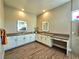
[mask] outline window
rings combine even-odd
[[[72,11],[72,21],[79,22],[79,10],[74,10],[76,11]]]

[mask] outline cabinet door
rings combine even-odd
[[[26,44],[30,42],[30,40],[29,35],[25,35],[24,38],[24,43]]]
[[[37,38],[35,39],[39,42],[41,42],[41,38],[42,39],[40,34],[36,34],[38,35],[36,36]]]
[[[29,42],[31,42],[35,41],[35,34],[29,34]]]
[[[46,44],[50,47],[52,47],[52,43],[53,43],[50,36],[47,36],[46,39]]]
[[[12,36],[14,37],[11,37],[10,41],[11,39],[10,43],[11,41],[11,47],[14,48],[15,48],[17,43],[16,44],[17,36]]]
[[[16,37],[18,37],[17,40],[17,46],[20,46],[24,44],[24,35],[22,36],[23,35],[19,36]]]
[[[46,36],[42,35],[41,42],[45,44],[46,44]]]

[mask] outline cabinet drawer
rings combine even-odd
[[[36,39],[38,42],[42,42],[41,41],[42,38],[40,34],[37,34]]]

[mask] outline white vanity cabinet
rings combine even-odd
[[[16,43],[17,45],[17,47],[31,42],[35,41],[35,34],[28,34],[26,35],[15,36],[17,37]]]
[[[8,42],[5,46],[4,44],[4,50],[8,50],[13,48],[18,47],[31,42],[35,41],[35,34],[29,34],[25,35],[15,36],[9,36],[8,38]]]
[[[53,42],[52,41],[50,36],[43,35],[37,34],[37,41],[46,45],[50,47],[52,47]]]

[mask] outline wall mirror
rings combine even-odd
[[[49,31],[49,23],[47,21],[43,21],[42,24],[42,31],[47,32]]]
[[[27,22],[22,20],[18,20],[17,23],[17,30],[18,32],[22,32],[27,31]]]

